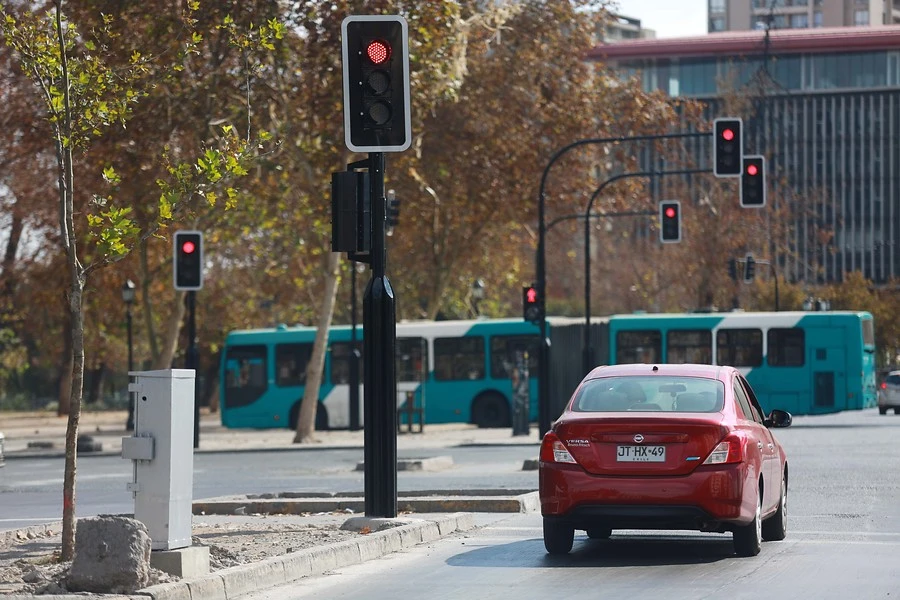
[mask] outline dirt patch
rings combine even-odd
[[[342,512],[302,515],[194,516],[192,528],[193,545],[209,546],[211,571],[254,562],[308,548],[327,545],[355,538],[364,534],[339,528],[352,515]],[[61,537],[58,526],[0,536],[0,596],[18,594],[67,594],[65,583],[72,562],[60,562]],[[151,584],[178,580],[179,578],[151,568]],[[83,596],[101,598],[102,595]]]

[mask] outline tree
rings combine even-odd
[[[59,198],[59,244],[64,252],[69,277],[66,295],[72,347],[71,408],[68,414],[63,500],[62,560],[71,560],[75,550],[75,485],[77,469],[76,443],[84,383],[85,356],[84,335],[84,288],[91,273],[126,256],[141,233],[133,219],[131,207],[117,207],[112,196],[94,197],[92,202],[78,207],[85,214],[86,224],[76,224],[76,152],[85,152],[104,131],[118,124],[124,125],[148,83],[150,57],[134,51],[125,64],[115,64],[115,53],[109,49],[118,36],[110,27],[113,19],[107,15],[88,33],[78,31],[63,12],[63,0],[52,0],[52,10],[41,16],[26,12],[17,17],[0,7],[5,43],[17,53],[23,70],[37,87],[46,109],[56,155],[56,176]],[[249,143],[236,138],[232,128],[225,128],[224,149],[206,148],[196,163],[171,163],[167,171],[171,179],[158,181],[162,191],[157,222],[143,237],[153,236],[160,223],[170,221],[200,197],[215,205],[216,191],[226,175],[238,177],[246,173]],[[169,72],[179,71],[179,60],[203,39],[195,34],[188,37]],[[195,22],[192,17],[200,3],[191,0],[182,18],[188,31]],[[103,169],[103,178],[113,186],[122,181],[112,166]],[[271,36],[280,36],[280,27],[270,22],[266,33]],[[78,232],[87,226],[87,243],[79,244]],[[228,198],[236,194],[229,186]]]

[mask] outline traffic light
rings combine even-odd
[[[345,141],[348,148],[355,152],[399,152],[407,149],[411,142],[411,128],[407,21],[403,17],[395,15],[349,16],[342,21],[342,46]]]
[[[525,321],[531,322],[536,324],[541,321],[543,315],[542,302],[537,287],[533,285],[523,287],[523,317]]]
[[[720,118],[714,120],[714,140],[713,145],[714,155],[713,159],[714,167],[714,175],[718,177],[735,177],[741,175],[743,150],[742,139],[742,120],[738,118]]]
[[[176,231],[174,235],[173,269],[175,290],[201,290],[203,282],[203,248],[202,233],[198,231]]]
[[[741,207],[760,208],[765,207],[766,201],[765,162],[764,156],[758,155],[746,156],[743,159],[743,169],[741,177],[740,194],[740,203]]]
[[[681,230],[680,201],[662,201],[659,203],[660,219],[660,241],[663,243],[673,243],[681,241]]]
[[[733,258],[728,260],[728,270],[730,278],[734,281],[737,281],[737,260]]]
[[[745,259],[744,282],[749,283],[753,281],[755,274],[755,260],[752,255],[748,254]]]

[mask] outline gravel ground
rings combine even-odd
[[[194,545],[210,546],[210,571],[253,562],[307,548],[348,540],[366,533],[339,529],[352,513],[336,512],[305,515],[251,515],[239,516],[197,515],[193,517],[192,533]],[[29,527],[28,535],[20,531],[19,535],[0,535],[0,596],[16,594],[66,594],[65,582],[71,563],[59,561],[61,538],[58,523],[41,532]],[[151,584],[177,580],[179,578],[152,569]]]

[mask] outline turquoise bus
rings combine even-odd
[[[876,406],[874,325],[872,315],[866,312],[835,311],[831,312],[754,312],[616,315],[609,318],[609,363],[694,363],[731,365],[740,369],[752,386],[766,412],[776,407],[798,415],[828,413]]]
[[[438,321],[402,322],[397,324],[396,369],[399,407],[405,402],[409,391],[413,393],[415,406],[423,408],[424,423],[470,422],[482,427],[511,427],[512,405],[512,372],[520,355],[527,352],[530,394],[529,410],[531,421],[537,418],[537,359],[538,327],[520,319],[480,319],[469,321]],[[221,361],[220,404],[222,422],[225,427],[295,428],[316,329],[312,327],[279,327],[266,329],[234,331],[227,335]],[[335,326],[330,329],[316,422],[316,429],[347,428],[350,423],[350,381],[351,326]],[[362,326],[357,327],[358,348],[362,351]],[[362,422],[363,409],[361,405],[358,413]],[[360,385],[360,405],[364,394]]]

